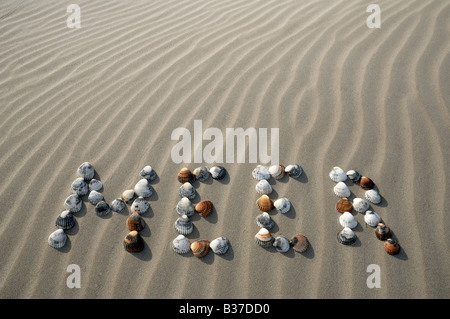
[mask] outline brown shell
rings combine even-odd
[[[206,201],[202,201],[195,206],[195,210],[200,216],[205,217],[211,214],[211,213],[213,209],[213,204],[211,201],[205,200]]]
[[[375,233],[376,237],[380,240],[385,240],[391,236],[391,233],[390,228],[383,223],[378,223],[377,228],[376,226]]]
[[[184,184],[184,183],[192,181],[194,176],[191,171],[187,168],[185,167],[180,170],[177,177],[179,182]]]
[[[209,247],[210,242],[207,240],[197,240],[192,243],[190,247],[195,257],[201,258],[203,257],[209,252],[210,246]]]
[[[365,190],[369,190],[374,188],[374,182],[369,178],[365,176],[362,176],[360,180],[360,187],[364,189]]]
[[[271,211],[274,207],[273,201],[266,195],[262,195],[256,202],[257,207],[262,211],[267,212]]]
[[[341,213],[341,214],[345,212],[351,212],[353,208],[352,202],[346,198],[344,197],[337,201],[336,207],[337,211]]]
[[[400,249],[400,244],[399,246],[398,242],[391,238],[389,238],[385,241],[384,246],[384,248],[387,253],[391,255],[394,255],[398,253]]]
[[[144,228],[145,225],[143,220],[141,216],[136,212],[130,215],[127,220],[126,223],[127,226],[130,231],[134,231],[134,230],[139,232],[140,231]]]
[[[306,236],[299,234],[298,234],[291,239],[290,244],[296,252],[302,253],[308,249],[309,245],[308,241]]]
[[[144,248],[144,242],[142,238],[137,231],[131,231],[124,239],[123,244],[126,251],[134,253],[135,252],[139,252],[143,250]]]

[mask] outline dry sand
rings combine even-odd
[[[187,1],[76,1],[81,8],[81,29],[69,29],[66,25],[68,1],[6,1],[0,3],[0,204],[0,298],[450,298],[449,178],[450,136],[450,4],[447,0],[373,1],[381,6],[381,29],[369,29],[366,24],[368,1],[289,1],[285,0]],[[305,171],[300,179],[271,180],[274,191],[271,198],[286,197],[292,201],[292,210],[286,215],[270,212],[276,224],[273,234],[291,236],[300,232],[308,237],[311,246],[303,255],[292,251],[284,254],[254,244],[257,193],[251,173],[256,163],[223,163],[230,175],[222,182],[214,180],[196,184],[200,199],[210,199],[217,209],[209,218],[193,217],[195,228],[189,239],[227,237],[232,246],[223,257],[210,253],[203,259],[175,254],[169,246],[177,234],[172,225],[178,216],[174,208],[179,199],[176,173],[183,165],[193,169],[200,164],[175,164],[171,158],[171,132],[179,126],[192,130],[195,119],[203,120],[203,128],[280,128],[280,161],[284,164],[299,163]],[[127,213],[99,218],[86,200],[63,250],[48,247],[47,236],[56,229],[54,221],[61,211],[79,164],[90,161],[104,185],[103,195],[109,203],[138,181],[141,168],[151,164],[160,178],[153,185],[156,192],[150,199],[151,210],[144,218],[149,226],[142,234],[146,244],[144,252],[134,255],[123,250],[122,241],[128,231],[125,225]],[[370,228],[364,225],[363,215],[353,212],[359,224],[355,230],[359,241],[353,246],[342,246],[335,238],[341,228],[334,206],[337,200],[328,173],[335,164],[346,170],[355,169],[375,180],[384,201],[374,209],[392,229],[402,248],[398,256],[388,256]],[[66,287],[67,265],[78,264],[81,269],[81,289]],[[381,287],[369,289],[366,283],[370,263],[380,265]],[[363,189],[350,185],[353,196],[363,197]]]

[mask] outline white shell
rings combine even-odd
[[[200,166],[193,170],[192,174],[196,177],[196,179],[202,182],[208,179],[210,175],[209,168],[205,166]]]
[[[137,198],[136,198],[131,205],[130,209],[131,213],[137,212],[139,215],[143,215],[144,214],[149,210],[150,206],[149,202],[142,197],[141,196]]]
[[[50,234],[48,238],[48,244],[52,247],[56,249],[62,248],[66,243],[67,239],[67,235],[65,233],[63,229],[58,229]]]
[[[377,190],[373,189],[369,190],[368,189],[365,193],[365,198],[369,201],[374,204],[378,204],[381,203],[381,197]]]
[[[156,179],[157,175],[155,171],[152,167],[147,165],[140,171],[139,175],[140,177],[149,180],[147,181],[152,181]]]
[[[284,236],[281,235],[276,237],[273,243],[273,245],[276,249],[278,252],[282,252],[283,253],[289,251],[290,247],[290,242],[288,238]]]
[[[291,206],[291,205],[290,201],[286,198],[280,198],[276,200],[275,199],[274,205],[275,209],[280,213],[284,214],[288,212],[290,210]]]
[[[268,181],[266,179],[262,179],[257,183],[255,188],[258,194],[262,195],[265,194],[269,194],[272,192],[272,188]]]
[[[344,212],[344,213],[340,215],[339,220],[340,224],[344,227],[348,227],[352,229],[356,227],[357,223],[357,221],[354,217],[350,212]]]
[[[343,182],[338,182],[334,187],[334,191],[335,195],[341,198],[346,197],[350,197],[351,193],[347,185]]]
[[[348,227],[344,227],[342,231],[338,233],[338,240],[341,244],[345,245],[349,245],[353,244],[356,240],[356,236],[354,232]]]
[[[153,189],[152,185],[150,185],[147,179],[143,178],[137,182],[134,188],[134,190],[137,196],[141,196],[145,198],[146,198],[150,197],[153,193]]]
[[[77,170],[77,175],[82,178],[86,181],[88,181],[92,179],[95,173],[95,171],[91,163],[87,162],[85,162],[81,164]]]
[[[342,168],[335,166],[337,167],[333,167],[333,168],[329,174],[329,177],[335,182],[344,182],[348,178],[345,172]]]
[[[286,165],[285,171],[289,176],[293,178],[297,178],[300,177],[303,171],[302,167],[300,165],[296,164],[291,164],[287,166]]]
[[[381,217],[377,214],[374,212],[370,210],[367,210],[365,213],[364,220],[367,225],[374,228],[381,222]]]
[[[253,178],[257,180],[266,180],[270,179],[271,176],[268,170],[265,166],[259,165],[253,169],[252,174]]]
[[[214,166],[210,168],[210,173],[212,178],[215,179],[219,180],[223,179],[226,175],[227,173],[226,169],[222,166]]]
[[[177,219],[174,224],[175,229],[181,234],[186,235],[192,233],[194,227],[192,221],[185,215],[183,215]]]
[[[82,202],[81,198],[78,195],[74,194],[70,194],[66,199],[64,203],[64,208],[72,213],[75,213],[80,211],[82,207]]]
[[[110,206],[111,210],[117,213],[123,212],[122,211],[125,209],[126,205],[122,198],[118,198],[114,200],[113,201]]]
[[[134,198],[135,194],[135,191],[132,189],[127,189],[129,190],[125,190],[122,194],[122,199],[127,203]]]
[[[177,213],[182,216],[182,215],[186,215],[189,217],[193,215],[195,211],[195,207],[193,203],[186,197],[183,197],[177,204],[176,209]]]
[[[94,190],[92,191],[91,191],[88,197],[88,201],[93,205],[97,205],[96,204],[104,199],[103,195],[99,192]]]
[[[229,240],[225,237],[221,236],[223,237],[219,237],[210,242],[210,247],[212,251],[216,254],[220,255],[225,254],[229,247]]]
[[[196,197],[197,193],[195,189],[192,185],[191,183],[187,182],[185,183],[179,187],[179,195],[182,197],[186,197],[189,199],[193,199]]]
[[[265,228],[268,230],[270,229],[274,226],[274,222],[271,217],[267,212],[263,212],[256,217],[256,221],[257,225],[261,228]]]
[[[95,179],[92,179],[89,183],[89,191],[99,191],[103,188],[103,184],[99,180]]]
[[[357,171],[353,170],[349,170],[346,174],[347,176],[352,182],[357,183],[358,183],[361,177],[361,176]]]
[[[369,209],[370,205],[367,201],[361,198],[354,198],[352,203],[353,205],[353,207],[357,212],[362,213],[366,212]]]
[[[268,169],[269,172],[273,178],[277,179],[281,179],[284,175],[285,174],[284,167],[280,165],[271,165]]]
[[[83,196],[87,194],[89,190],[88,185],[83,178],[79,177],[72,182],[71,187],[72,193],[76,194],[80,196]]]
[[[174,239],[172,243],[172,247],[175,252],[179,254],[184,254],[190,251],[190,243],[189,239],[184,236],[185,235],[180,234]]]
[[[255,236],[255,240],[258,245],[265,247],[271,246],[274,240],[273,236],[270,233],[266,228],[261,228],[257,234]]]

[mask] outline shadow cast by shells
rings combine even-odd
[[[231,179],[230,178],[229,172],[227,170],[227,172],[223,179],[217,180],[213,180],[216,181],[222,184],[229,184]]]
[[[280,215],[282,215],[284,217],[291,219],[295,219],[297,214],[296,211],[295,207],[292,203],[291,201],[291,206],[289,211],[287,213],[283,214],[280,213]]]
[[[144,244],[144,247],[142,251],[135,253],[126,252],[124,249],[125,253],[131,255],[136,258],[143,261],[148,261],[152,259],[152,253],[150,248],[145,239],[143,240]]]
[[[71,242],[70,237],[68,234],[65,245],[63,247],[58,249],[58,251],[62,253],[66,253],[70,252],[71,248]]]

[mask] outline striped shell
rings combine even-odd
[[[138,231],[138,232],[144,229],[145,227],[145,223],[142,217],[136,212],[134,213],[132,213],[127,219],[126,224],[127,228],[131,231]]]
[[[286,165],[285,172],[286,174],[287,172],[289,176],[293,178],[297,178],[300,177],[303,171],[302,167],[300,165],[296,164],[291,164],[287,166]]]
[[[363,188],[365,190],[369,190],[374,188],[374,182],[369,178],[365,176],[361,176],[359,184],[361,188]]]
[[[265,228],[261,228],[257,234],[255,236],[255,240],[257,244],[263,247],[268,247],[273,245],[274,239],[270,232]]]
[[[342,214],[342,213],[347,212],[351,212],[353,208],[352,202],[348,199],[345,197],[340,199],[339,199],[336,205],[336,210]]]
[[[269,194],[272,192],[272,188],[268,181],[264,179],[262,179],[256,184],[255,188],[257,193],[261,195],[265,194]]]
[[[57,249],[61,248],[65,245],[67,240],[67,236],[64,231],[63,229],[58,229],[50,234],[48,238],[48,244],[53,248]]]
[[[278,252],[282,252],[283,253],[289,251],[290,247],[290,241],[287,237],[280,235],[275,238],[272,245],[275,247]]]
[[[187,182],[185,183],[179,187],[179,195],[182,197],[186,197],[189,199],[193,199],[196,197],[197,193],[195,189],[192,185],[191,183]]]
[[[346,181],[348,177],[347,176],[345,172],[342,168],[335,166],[337,167],[333,167],[333,168],[329,174],[329,177],[335,182],[342,182]]]
[[[270,166],[268,170],[271,176],[276,179],[282,179],[285,174],[285,168],[283,165],[279,164],[278,165],[274,165]]]
[[[229,240],[225,237],[221,236],[223,237],[219,237],[210,242],[210,247],[213,252],[218,255],[222,255],[226,253],[229,247]]]
[[[73,194],[77,194],[78,196],[82,196],[86,195],[89,191],[89,189],[88,185],[83,178],[79,177],[72,182],[71,186],[71,190]]]
[[[395,254],[399,253],[400,249],[400,244],[399,246],[398,242],[391,238],[388,238],[384,243],[384,248],[387,253],[391,255],[395,255]]]
[[[182,235],[178,235],[172,242],[172,248],[176,253],[180,254],[184,254],[189,252],[190,250],[190,243],[188,238],[181,234]]]
[[[347,177],[354,183],[359,183],[361,176],[357,171],[353,170],[348,170],[350,171],[346,172]]]
[[[365,200],[361,198],[354,198],[352,203],[354,210],[360,213],[364,213],[365,212],[370,208],[370,204]]]
[[[210,176],[209,168],[205,166],[202,166],[198,167],[192,172],[195,178],[201,182],[202,182],[208,179]]]
[[[213,203],[210,201],[206,200],[200,202],[196,205],[195,206],[195,210],[200,216],[205,217],[209,216],[212,213],[213,209]]]
[[[176,206],[176,210],[179,215],[185,215],[189,217],[192,216],[195,210],[195,206],[194,205],[187,197],[183,197],[177,204]]]
[[[337,182],[337,183],[334,187],[334,191],[335,195],[341,198],[346,198],[350,197],[351,193],[347,185],[343,182]]]
[[[192,173],[188,168],[184,167],[178,173],[177,178],[180,183],[193,182],[195,178],[195,177]]]
[[[185,235],[192,233],[194,227],[192,222],[189,218],[188,216],[184,215],[180,217],[175,221],[174,226],[178,233]]]
[[[66,199],[64,203],[64,208],[72,213],[76,213],[80,211],[82,207],[82,202],[81,198],[78,195],[74,194],[70,194]]]
[[[196,240],[191,244],[190,248],[195,256],[199,258],[205,257],[208,252],[209,252],[210,244],[208,240]]]
[[[65,210],[56,218],[56,222],[55,223],[57,228],[64,229],[64,230],[71,229],[75,224],[75,217],[71,214],[69,210]]]
[[[137,198],[136,198],[131,205],[130,210],[133,214],[135,212],[139,214],[139,215],[143,215],[149,211],[150,207],[150,205],[148,201],[142,197],[141,196]]]
[[[302,235],[303,234],[300,234],[296,235],[291,239],[290,244],[293,247],[294,251],[301,253],[305,252],[308,248],[309,246],[309,242],[306,236]]]
[[[210,168],[210,173],[212,178],[217,180],[221,180],[225,177],[227,173],[226,169],[222,166],[214,166]]]
[[[150,197],[153,193],[154,189],[153,189],[152,185],[149,184],[148,180],[143,178],[144,179],[140,179],[136,184],[134,188],[134,190],[137,196],[141,196],[145,198],[146,198]]]
[[[133,230],[124,238],[123,245],[126,251],[132,253],[141,252],[144,248],[144,242],[142,238],[139,233],[135,230]]]
[[[139,176],[148,180],[148,181],[152,181],[156,179],[157,177],[157,175],[155,171],[151,166],[147,165],[140,171]]]
[[[119,198],[118,198],[114,200],[113,201],[110,206],[111,210],[114,212],[119,213],[123,211],[125,209],[126,205],[123,199]]]
[[[381,197],[377,190],[373,189],[369,190],[368,189],[365,193],[365,198],[370,202],[374,204],[380,204],[381,202]]]
[[[100,217],[103,217],[111,213],[111,209],[109,205],[104,201],[99,201],[101,202],[97,203],[94,209],[96,215]]]
[[[338,242],[344,245],[349,245],[353,244],[356,240],[356,236],[352,229],[351,229],[348,227],[344,227],[344,229],[338,233],[337,239],[338,237]]]
[[[270,230],[274,225],[275,224],[271,217],[267,212],[264,212],[262,213],[256,217],[256,221],[257,225],[261,228],[265,228],[268,230]]]
[[[375,227],[381,222],[381,217],[377,214],[374,212],[370,210],[367,210],[365,213],[364,220],[367,225],[374,228]]]
[[[385,240],[391,236],[391,232],[390,228],[383,223],[378,223],[377,227],[376,225],[375,233],[376,237],[380,240]]]
[[[339,218],[339,223],[344,227],[348,227],[352,229],[355,228],[358,223],[356,219],[354,217],[350,212],[344,212]]]
[[[127,203],[131,201],[135,196],[135,191],[132,189],[127,189],[129,190],[125,190],[122,194],[121,197],[125,203]]]
[[[266,195],[262,195],[256,202],[257,207],[262,211],[267,212],[271,211],[274,207],[273,201]]]
[[[291,206],[291,205],[290,201],[286,198],[278,198],[273,204],[277,212],[284,214],[288,212],[290,210]]]
[[[252,172],[252,177],[257,180],[266,180],[270,179],[271,176],[268,170],[265,166],[259,165],[255,167]]]
[[[89,183],[89,191],[100,191],[103,187],[103,186],[102,182],[96,179],[92,179]]]
[[[101,201],[105,199],[104,198],[102,194],[99,192],[94,190],[90,192],[88,198],[89,203],[92,203],[90,204],[95,205]]]
[[[85,162],[81,164],[77,170],[77,176],[84,179],[85,181],[89,181],[94,177],[95,171],[91,163],[87,162]]]

